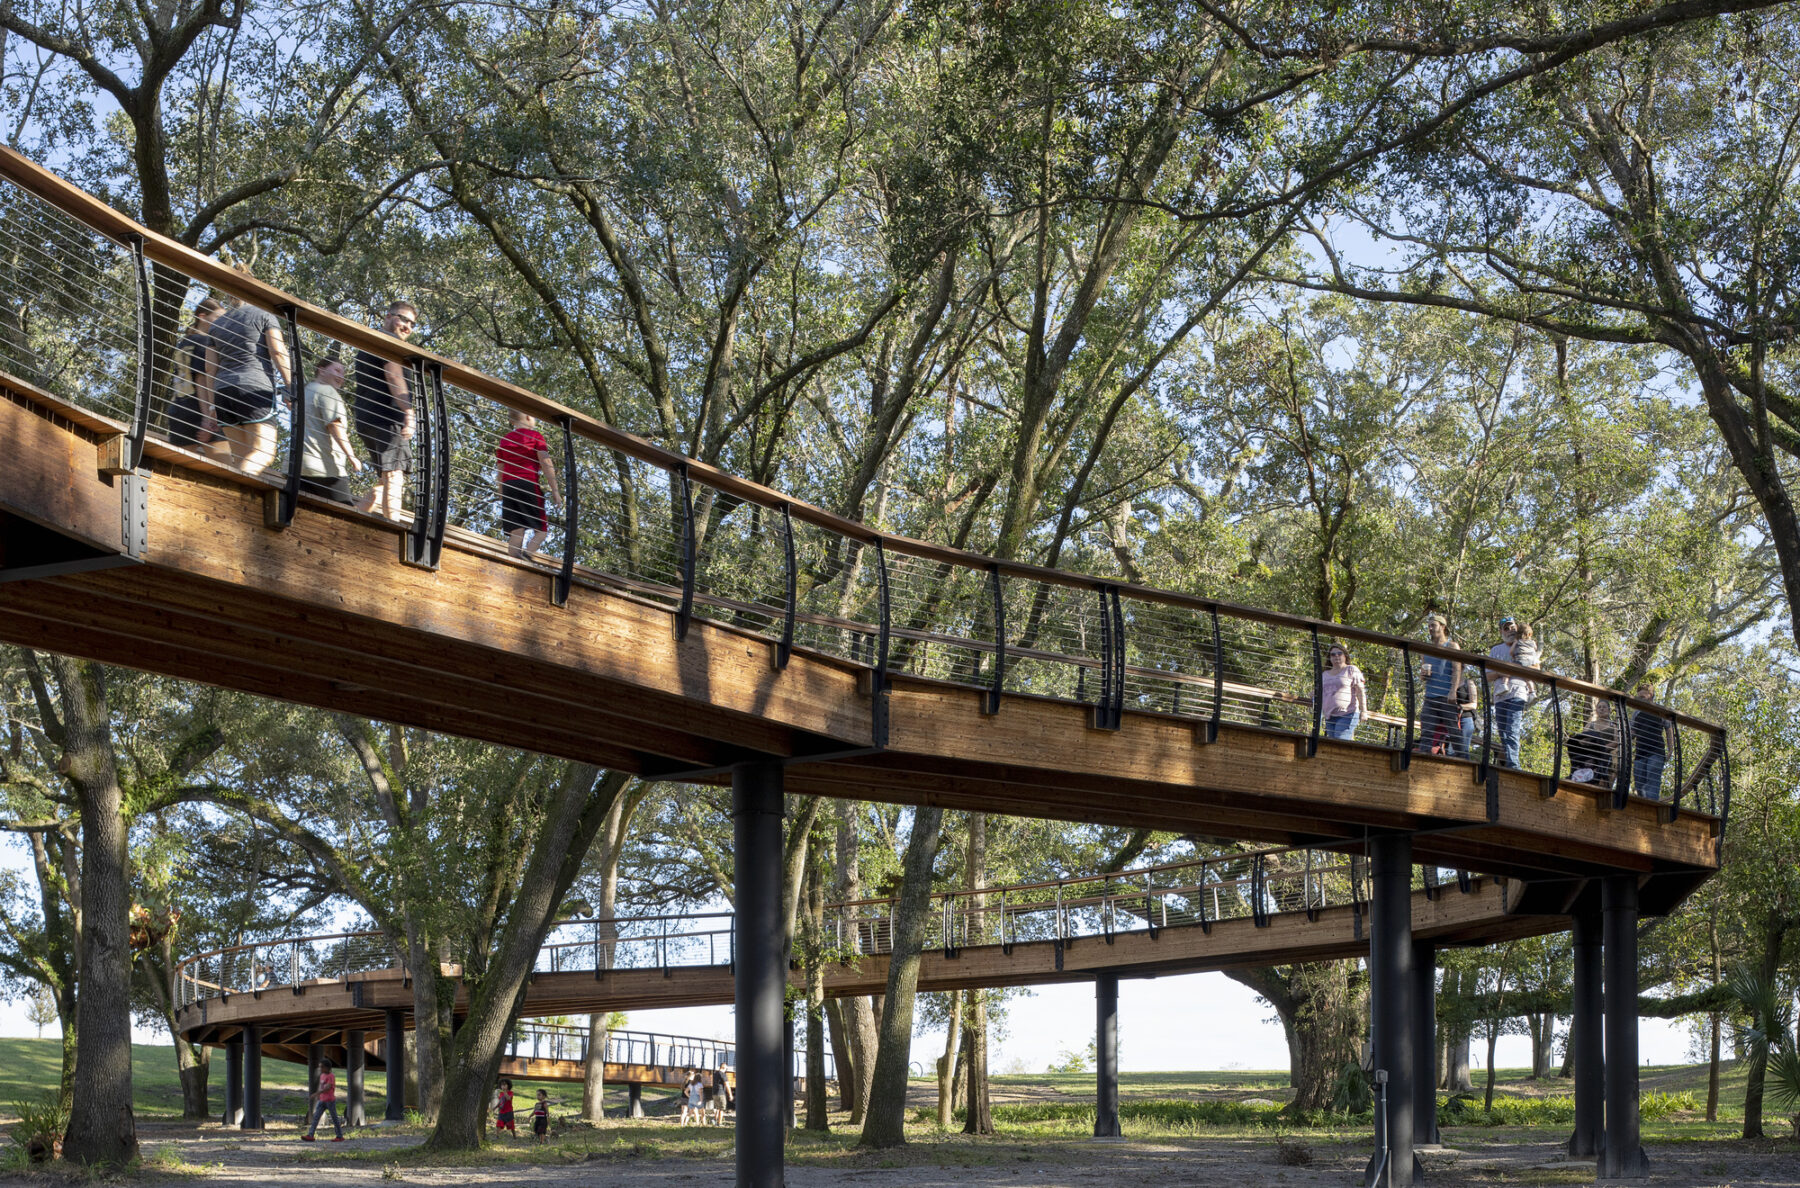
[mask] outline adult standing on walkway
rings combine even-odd
[[[1496,733],[1500,744],[1499,766],[1515,769],[1520,766],[1520,746],[1523,714],[1532,692],[1531,682],[1524,678],[1497,674],[1489,678]],[[1501,618],[1499,625],[1502,641],[1491,648],[1489,657],[1518,666],[1534,668],[1539,667],[1539,651],[1533,639],[1530,626],[1509,615]]]
[[[232,461],[250,475],[261,475],[273,462],[277,439],[275,422],[278,391],[285,392],[292,383],[291,365],[281,325],[273,313],[242,303],[215,318],[208,335],[212,349],[207,352],[208,379],[216,421],[228,445]]]
[[[208,370],[213,347],[209,336],[212,324],[224,311],[224,304],[213,297],[202,299],[194,311],[192,327],[176,346],[174,369],[176,394],[167,411],[168,438],[172,445],[195,449],[217,440],[219,436]]]
[[[1322,675],[1324,726],[1326,737],[1339,740],[1353,740],[1357,726],[1367,711],[1366,698],[1366,683],[1363,673],[1351,662],[1347,647],[1332,644],[1327,655],[1327,666]]]
[[[347,471],[361,472],[363,465],[351,446],[345,426],[346,414],[340,391],[345,379],[344,366],[340,360],[332,359],[319,365],[314,380],[306,386],[306,418],[301,477],[301,491],[347,505],[354,502],[349,486]]]
[[[1633,714],[1631,724],[1633,787],[1637,795],[1654,800],[1660,798],[1660,790],[1668,752],[1668,739],[1674,728],[1672,721],[1640,709]],[[1638,684],[1634,694],[1639,700],[1653,700],[1654,689],[1648,681]]]
[[[1437,656],[1427,656],[1419,665],[1424,681],[1424,694],[1419,717],[1420,734],[1415,750],[1430,753],[1450,754],[1453,749],[1451,740],[1458,730],[1460,710],[1456,698],[1457,687],[1461,682],[1462,665],[1460,661]],[[1428,641],[1437,647],[1451,649],[1459,646],[1448,635],[1447,622],[1441,615],[1434,613],[1427,616]]]
[[[354,421],[376,472],[375,486],[359,505],[359,510],[371,511],[390,519],[401,518],[405,478],[413,464],[412,443],[416,425],[414,403],[403,364],[360,350],[355,361]],[[402,342],[410,338],[417,324],[417,310],[410,302],[395,300],[388,306],[381,329]]]

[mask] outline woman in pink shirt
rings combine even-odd
[[[1322,675],[1324,733],[1329,739],[1352,740],[1357,726],[1366,711],[1366,682],[1363,674],[1351,661],[1347,649],[1341,645],[1332,645],[1327,654],[1326,667]]]

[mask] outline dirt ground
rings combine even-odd
[[[1349,1141],[1299,1139],[1311,1164],[1285,1166],[1274,1138],[1207,1138],[1101,1142],[1074,1139],[965,1141],[958,1137],[910,1144],[900,1152],[823,1151],[795,1156],[786,1181],[794,1188],[935,1188],[1004,1185],[1008,1188],[1096,1188],[1103,1185],[1152,1185],[1156,1188],[1227,1185],[1255,1188],[1341,1188],[1360,1183],[1367,1146]],[[465,1166],[425,1167],[410,1159],[385,1160],[381,1153],[414,1146],[421,1134],[368,1128],[345,1144],[302,1145],[291,1128],[248,1134],[167,1122],[147,1122],[139,1134],[153,1165],[131,1182],[152,1184],[287,1185],[300,1186],[382,1184],[524,1186],[671,1188],[676,1185],[716,1183],[732,1174],[728,1149],[685,1156],[629,1143],[623,1151],[570,1148],[541,1164],[482,1161]],[[1653,1183],[1668,1188],[1740,1188],[1800,1185],[1800,1147],[1790,1142],[1759,1144],[1705,1142],[1652,1147]],[[1593,1164],[1566,1160],[1552,1142],[1479,1141],[1424,1155],[1429,1185],[1592,1184]],[[41,1186],[73,1182],[66,1173],[6,1177],[0,1183]],[[620,1131],[621,1136],[646,1132],[639,1126]],[[607,1131],[593,1133],[601,1146]]]

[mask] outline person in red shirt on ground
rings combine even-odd
[[[547,536],[548,524],[545,513],[544,488],[547,484],[551,502],[560,510],[561,495],[554,468],[550,464],[548,441],[536,427],[535,417],[515,410],[511,415],[511,430],[500,439],[496,450],[502,508],[502,526],[507,535],[510,554],[523,559],[533,559]]]
[[[514,1109],[514,1095],[511,1080],[503,1078],[499,1082],[495,1101],[496,1111],[496,1132],[509,1132],[512,1137],[517,1138]]]
[[[334,1142],[344,1142],[343,1126],[335,1106],[335,1081],[330,1060],[321,1060],[318,1067],[318,1083],[311,1114],[309,1129],[302,1137],[302,1141],[315,1141],[315,1131],[321,1119],[328,1113],[334,1126],[335,1134]]]

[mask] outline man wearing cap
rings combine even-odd
[[[1524,678],[1495,673],[1490,677],[1491,695],[1495,727],[1500,746],[1499,765],[1515,769],[1520,766],[1520,744],[1523,713],[1532,694],[1531,682]],[[1502,642],[1490,649],[1489,658],[1519,666],[1535,668],[1539,666],[1539,653],[1529,626],[1509,615],[1501,617],[1499,625]]]

